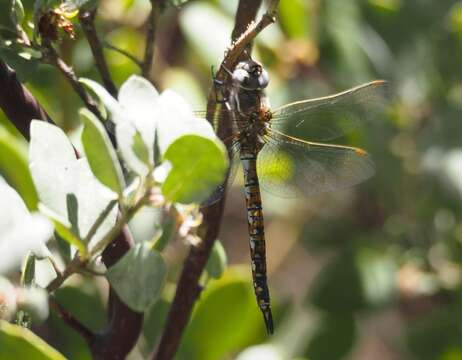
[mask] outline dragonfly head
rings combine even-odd
[[[268,85],[269,79],[267,71],[264,69],[260,63],[254,60],[247,60],[239,63],[236,67],[232,75],[233,83],[237,86],[246,90],[260,90],[264,89]]]

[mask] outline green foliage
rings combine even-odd
[[[247,271],[242,271],[236,268],[231,268],[218,280],[211,281],[201,295],[183,339],[179,354],[179,359],[196,359],[207,360],[223,358],[224,354],[235,351],[250,342],[255,341],[264,330],[263,324],[259,321],[261,315],[259,310],[255,305],[254,295],[249,276]],[[207,341],[202,337],[207,333]],[[213,331],[209,330],[213,327]]]
[[[82,134],[82,141],[88,161],[94,175],[101,183],[121,196],[125,185],[125,183],[117,156],[111,144],[105,129],[96,117],[92,113],[87,110],[82,110],[80,113],[84,122],[84,126]]]
[[[0,274],[6,273],[15,269],[19,269],[23,259],[29,251],[33,251],[35,255],[42,258],[49,255],[49,251],[44,244],[51,238],[52,232],[52,227],[49,221],[43,217],[37,214],[30,214],[18,193],[0,178],[0,197],[2,200],[0,203],[0,230],[2,234],[0,241]]]
[[[224,147],[217,142],[194,135],[186,135],[173,142],[167,150],[162,160],[171,162],[172,168],[162,187],[162,192],[167,199],[174,202],[185,203],[199,203],[204,200],[210,195],[214,188],[222,182],[227,168],[227,156]]]
[[[314,334],[311,339],[307,351],[307,358],[311,360],[333,360],[345,358],[352,347],[356,338],[356,328],[355,321],[352,315],[348,314],[344,315],[335,314],[335,315],[324,315],[319,322]]]
[[[462,98],[460,65],[462,61],[462,2],[402,0],[326,1],[281,0],[278,20],[255,39],[253,53],[270,72],[269,98],[273,107],[293,101],[330,94],[376,78],[389,79],[397,98],[392,101],[386,119],[377,119],[338,140],[368,149],[376,165],[376,176],[354,190],[292,202],[269,197],[264,199],[271,296],[276,305],[276,337],[265,338],[249,277],[227,283],[227,274],[208,283],[194,314],[179,357],[189,359],[254,358],[282,351],[289,358],[305,355],[312,359],[338,359],[358,354],[371,359],[379,351],[405,358],[454,360],[461,357],[460,305],[460,290],[462,185],[460,143]],[[160,187],[172,201],[201,200],[219,179],[207,171],[187,177],[187,164],[208,159],[214,152],[216,164],[222,163],[223,152],[204,121],[196,120],[186,103],[170,91],[159,93],[146,81],[130,74],[139,73],[138,65],[121,53],[106,49],[105,55],[117,86],[124,83],[116,100],[99,85],[83,79],[107,107],[108,121],[114,122],[118,151],[128,188],[120,181],[118,170],[106,171],[115,163],[113,154],[96,152],[96,142],[90,141],[94,155],[87,152],[88,160],[78,160],[66,137],[49,129],[37,135],[31,145],[32,170],[39,198],[55,216],[55,233],[66,239],[64,261],[71,260],[71,247],[81,252],[103,238],[115,225],[116,208],[89,243],[82,246],[85,236],[114,196],[94,177],[96,161],[114,190],[123,190],[123,205],[134,204],[148,187],[161,199]],[[195,103],[205,103],[205,94],[211,89],[210,66],[220,61],[228,44],[235,2],[225,1],[196,2],[168,1],[185,5],[180,9],[170,9],[160,18],[153,81],[163,89],[173,87]],[[51,66],[37,66],[41,53],[7,41],[15,38],[18,22],[32,39],[32,0],[24,0],[25,17],[23,21],[20,7],[11,12],[14,1],[7,0],[0,14],[0,57],[13,67],[59,126],[67,131],[78,129],[80,100]],[[135,236],[136,240],[169,255],[169,277],[160,299],[147,310],[143,354],[147,357],[158,340],[183,260],[176,252],[172,258],[169,240],[176,235],[178,217],[166,212],[146,220],[152,226],[146,236]],[[101,39],[142,59],[147,1],[99,1],[98,34]],[[0,173],[20,195],[31,211],[37,208],[37,195],[27,168],[24,145],[0,128]],[[245,263],[250,274],[241,184],[230,189],[220,238],[232,262]],[[105,311],[98,292],[88,295],[83,290],[93,279],[74,277],[82,289],[60,289],[57,293],[59,302],[95,331],[105,326]],[[89,48],[79,33],[76,41],[66,40],[56,47],[80,77],[100,79]],[[53,315],[43,333],[60,334],[50,340],[69,359],[91,359],[84,341]],[[223,254],[215,248],[207,272],[218,277],[224,269]],[[197,157],[177,145],[192,135],[197,137]],[[301,331],[290,316],[299,311],[306,313],[308,333]],[[14,212],[14,203],[0,198],[1,214]],[[34,2],[41,6],[59,6],[60,0]],[[141,234],[139,222],[129,223],[135,235]],[[67,2],[73,6],[92,5],[84,0]],[[97,141],[104,149],[108,143],[97,136]],[[179,177],[182,193],[173,187]],[[19,238],[37,236],[22,232]],[[167,204],[175,213],[178,204]],[[2,226],[0,245],[6,236]],[[294,123],[294,135],[301,129]],[[207,148],[214,150],[201,157]],[[210,334],[211,325],[218,329]],[[9,245],[5,254],[11,256]]]
[[[209,275],[213,278],[217,279],[221,277],[225,270],[228,264],[225,250],[222,244],[219,240],[216,240],[212,249],[212,252],[209,258],[205,269]]]
[[[36,191],[34,187],[27,163],[27,151],[24,144],[22,142],[15,138],[4,129],[0,127],[0,152],[3,156],[0,156],[0,174],[5,177],[8,182],[17,190],[26,204],[29,210],[36,210],[38,200]]]
[[[35,275],[35,263],[36,259],[35,255],[31,252],[29,252],[26,257],[23,265],[20,284],[24,286],[30,286],[34,285]]]
[[[166,265],[160,253],[150,248],[148,244],[137,244],[132,248],[113,266],[109,268],[106,275],[110,283],[122,300],[132,309],[139,312],[144,312],[150,304],[154,303],[159,297],[163,286],[165,282],[166,272]]]
[[[36,188],[39,194],[40,201],[53,213],[66,221],[61,221],[65,226],[69,223],[73,234],[80,239],[84,239],[100,215],[114,198],[114,193],[102,185],[93,175],[85,159],[76,159],[74,150],[64,133],[58,127],[39,121],[34,121],[31,126],[30,167]],[[96,244],[114,225],[118,209],[114,207],[110,213],[103,221],[90,241],[91,245]],[[64,232],[60,235],[66,240],[70,241],[71,237],[65,236]]]
[[[0,319],[0,358],[7,359],[15,358],[19,359],[42,360],[64,360],[66,358],[29,330],[19,326],[10,324]]]

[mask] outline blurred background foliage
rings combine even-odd
[[[263,32],[255,41],[254,56],[261,61],[270,73],[269,96],[273,106],[297,100],[329,94],[378,78],[390,80],[393,95],[385,117],[376,119],[342,140],[367,149],[376,163],[376,176],[351,190],[327,194],[303,200],[284,200],[264,194],[269,280],[275,315],[276,334],[268,338],[253,295],[249,261],[246,218],[241,175],[230,190],[220,236],[230,265],[219,279],[203,279],[207,286],[195,310],[177,359],[299,359],[322,360],[351,359],[426,359],[453,360],[462,359],[462,143],[460,139],[462,132],[462,1],[404,0],[281,0],[278,21]],[[154,66],[151,76],[159,89],[173,88],[182,94],[199,110],[204,109],[206,96],[211,86],[211,66],[219,64],[228,45],[237,0],[178,1],[164,13],[158,25]],[[145,23],[149,8],[148,0],[101,0],[97,23],[100,36],[106,42],[139,58],[143,55]],[[40,65],[28,73],[27,85],[57,123],[72,135],[79,131],[78,109],[82,104],[64,79],[52,67]],[[93,330],[104,324],[104,300],[108,292],[103,281],[76,276],[58,292],[58,299]],[[142,360],[151,352],[159,336],[186,251],[185,245],[173,241],[166,250],[170,280],[163,297],[146,315],[143,335],[129,358]],[[71,359],[90,359],[85,342],[53,315],[49,321],[34,330]],[[77,25],[77,39],[62,41],[60,50],[65,60],[73,66],[78,76],[99,80],[88,45]],[[119,85],[139,69],[133,60],[108,48],[106,54],[114,80]],[[159,231],[150,226],[157,214],[145,209],[131,224],[137,241],[147,240]],[[2,114],[0,133],[2,137],[19,136]],[[30,17],[33,0],[23,1]],[[19,138],[17,154],[24,152]]]

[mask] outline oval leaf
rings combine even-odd
[[[37,208],[38,198],[27,163],[27,150],[25,145],[1,127],[0,130],[0,155],[0,171],[7,180],[15,187],[30,210],[34,210]]]
[[[199,203],[208,197],[217,185],[221,184],[224,178],[228,164],[228,159],[224,147],[219,143],[210,139],[195,135],[186,135],[181,137],[172,143],[167,150],[164,156],[164,160],[168,160],[172,164],[172,168],[167,177],[162,187],[163,195],[169,200],[173,202],[188,203]]]
[[[216,240],[212,249],[212,251],[207,263],[206,268],[207,273],[212,277],[217,279],[221,277],[227,266],[227,256],[224,248],[220,241]]]
[[[82,142],[88,162],[93,173],[100,182],[121,196],[125,185],[120,165],[116,153],[104,128],[98,119],[91,112],[86,109],[81,109],[80,114],[84,122],[84,126],[82,134]]]
[[[20,326],[10,324],[6,321],[0,320],[0,359],[23,359],[46,360],[65,360],[65,357],[29,330]]]
[[[0,177],[0,274],[8,272],[16,268],[18,268],[29,251],[33,251],[39,257],[47,256],[50,254],[45,244],[52,236],[53,229],[51,223],[45,218],[38,214],[30,215],[24,203],[16,191],[7,184]]]
[[[84,239],[101,214],[115,198],[115,193],[101,184],[92,173],[85,158],[77,159],[73,148],[63,131],[56,126],[40,121],[34,120],[31,125],[31,141],[29,149],[30,154],[29,158],[31,173],[41,201],[49,209],[70,223],[73,232],[79,238]],[[102,239],[114,225],[118,210],[115,206],[111,212],[102,223],[88,245],[92,246]]]
[[[121,299],[134,311],[143,312],[148,308],[148,306],[159,298],[166,276],[166,266],[160,253],[150,248],[147,244],[138,244],[127,252],[123,258],[108,270],[106,275],[111,285],[115,290]]]

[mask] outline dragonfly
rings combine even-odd
[[[262,312],[268,334],[273,334],[274,328],[266,270],[266,248],[263,211],[260,186],[269,192],[284,197],[302,197],[351,187],[371,177],[375,173],[374,164],[366,151],[357,147],[327,143],[346,134],[369,119],[376,110],[385,104],[387,95],[387,81],[377,80],[350,89],[334,95],[313,99],[298,101],[271,110],[265,90],[269,82],[268,74],[261,64],[250,58],[237,64],[233,72],[229,71],[230,79],[229,87],[222,83],[217,86],[230,89],[221,97],[223,105],[214,118],[215,127],[221,121],[231,121],[231,135],[224,139],[231,161],[227,183],[218,187],[204,205],[208,206],[219,200],[234,177],[238,163],[242,163],[244,178],[244,191],[247,213],[249,239],[253,285],[258,306]]]

